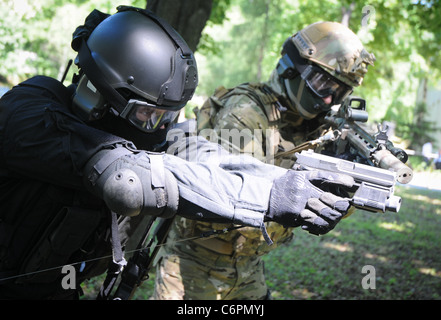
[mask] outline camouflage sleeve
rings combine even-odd
[[[260,107],[252,99],[245,95],[234,95],[223,101],[223,107],[217,112],[212,120],[214,133],[218,139],[217,141],[225,149],[233,154],[244,153],[263,161],[265,155],[265,150],[266,132],[268,128],[268,119]]]

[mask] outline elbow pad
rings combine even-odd
[[[84,175],[84,181],[87,189],[102,199],[111,211],[124,216],[134,216],[139,214],[157,216],[164,218],[172,217],[177,211],[179,195],[177,182],[173,175],[164,167],[162,159],[163,155],[141,151],[135,153],[122,147],[109,150],[103,150],[94,155],[85,166]]]

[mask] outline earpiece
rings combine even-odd
[[[83,75],[80,80],[76,89],[76,92],[73,99],[73,110],[77,116],[79,116],[82,120],[87,121],[97,120],[102,118],[107,110],[107,106],[103,97],[86,75]]]

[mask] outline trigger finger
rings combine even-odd
[[[327,221],[331,223],[335,223],[341,219],[342,215],[339,211],[333,210],[333,209],[320,200],[315,198],[311,198],[310,200],[309,198],[307,203],[309,208],[313,210],[321,217]]]
[[[346,213],[349,209],[350,205],[349,201],[345,199],[328,192],[324,192],[320,197],[320,200],[327,205],[332,208],[340,212]]]

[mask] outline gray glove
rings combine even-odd
[[[345,189],[349,190],[354,184],[354,179],[350,176],[324,171],[299,171],[289,170],[286,174],[275,180],[271,192],[269,207],[267,218],[281,224],[286,227],[295,227],[302,226],[302,229],[316,235],[324,234],[332,230],[339,221],[348,211],[350,207],[349,200],[341,197]]]

